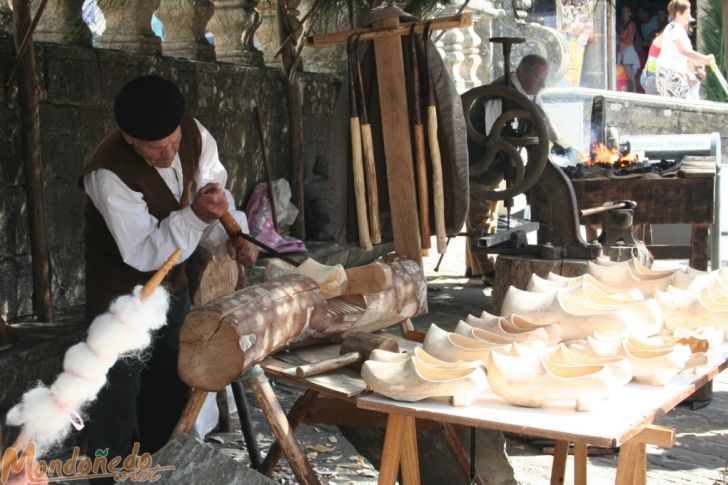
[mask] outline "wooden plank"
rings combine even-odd
[[[565,472],[569,445],[569,441],[563,440],[557,440],[555,443],[555,447],[553,457],[550,485],[563,485],[565,478]]]
[[[386,163],[391,219],[395,251],[399,254],[410,258],[422,265],[417,208],[413,202],[416,198],[412,148],[410,138],[410,124],[405,83],[403,56],[400,36],[390,36],[374,38],[374,45],[383,138]],[[374,29],[395,29],[400,27],[398,16],[386,18],[374,23]]]
[[[576,441],[574,444],[574,485],[586,485],[587,481],[587,443],[583,441]]]
[[[390,414],[388,418],[384,443],[382,451],[382,459],[379,472],[378,485],[389,485],[395,483],[399,470],[407,419],[404,415],[394,414]]]
[[[298,378],[295,374],[295,369],[297,365],[284,362],[273,358],[269,358],[262,362],[261,365],[265,371],[271,378],[307,388],[320,391],[330,395],[348,399],[361,394],[366,388],[366,384],[360,376],[360,374],[350,369],[341,369],[331,372],[307,378]]]
[[[383,25],[375,23],[374,29],[368,28],[351,29],[349,30],[315,36],[308,36],[305,40],[305,45],[309,47],[323,47],[346,42],[353,35],[360,34],[358,38],[361,41],[386,38],[396,38],[399,43],[399,36],[408,35],[412,32],[412,28],[414,25],[414,31],[420,34],[423,32],[426,23],[429,23],[431,31],[452,29],[457,28],[465,28],[472,25],[472,15],[469,13],[462,13],[454,16],[433,19],[427,22],[423,21],[407,22],[395,25]]]
[[[596,207],[610,200],[634,200],[638,204],[635,210],[634,223],[666,224],[671,223],[701,223],[712,224],[714,216],[714,177],[698,178],[661,178],[641,178],[620,180],[600,179],[571,180],[579,207],[583,208]],[[581,218],[583,224],[594,220],[589,218]]]
[[[649,425],[640,432],[634,439],[636,439],[643,443],[651,444],[665,448],[671,448],[675,445],[676,437],[676,433],[674,428],[656,425]]]

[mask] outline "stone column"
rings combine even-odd
[[[165,56],[186,58],[207,61],[215,61],[214,46],[210,44],[205,36],[205,27],[212,16],[214,8],[211,0],[161,0],[157,15],[164,25],[164,37],[162,41],[162,52]]]
[[[261,2],[258,9],[261,15],[261,24],[256,33],[256,37],[260,43],[265,65],[280,67],[282,59],[273,57],[278,50],[280,42],[278,32],[277,5],[277,0],[275,0]]]
[[[48,0],[33,36],[34,41],[91,46],[91,33],[87,25],[83,22],[82,15],[83,0]],[[33,0],[32,4],[34,16],[41,0]],[[0,0],[4,4],[4,0]]]
[[[98,0],[98,5],[106,18],[106,29],[103,34],[94,40],[94,47],[123,50],[142,54],[157,55],[161,54],[161,42],[151,29],[151,17],[160,4],[160,0],[125,0],[121,2],[117,0]]]
[[[443,36],[436,44],[445,62],[449,67],[458,92],[462,93],[479,84],[477,77],[477,69],[481,62],[478,48],[481,41],[471,26],[466,29],[454,29],[446,31]],[[434,39],[439,36],[439,32],[433,32]]]
[[[213,0],[214,12],[208,26],[215,38],[215,53],[218,61],[240,63],[259,66],[263,66],[263,53],[254,46],[254,35],[261,23],[261,15],[256,9],[259,0]]]
[[[497,14],[490,1],[484,0],[477,0],[468,5],[465,11],[473,14],[473,25],[465,29],[454,29],[443,32],[436,31],[431,34],[433,40],[442,35],[436,45],[451,73],[458,92],[462,93],[474,87],[484,84],[488,81],[490,58],[490,51],[488,47],[488,34],[490,30],[490,19]],[[442,17],[457,14],[457,9],[450,7],[437,14]],[[485,33],[485,37],[480,36]]]

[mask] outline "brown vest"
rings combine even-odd
[[[148,165],[123,138],[119,129],[106,136],[86,160],[79,179],[79,183],[83,191],[83,178],[85,174],[101,168],[109,170],[119,177],[131,190],[141,193],[148,206],[149,213],[161,221],[174,211],[181,210],[189,198],[201,151],[201,134],[193,118],[185,114],[181,124],[181,139],[179,153],[182,168],[184,193],[179,203],[155,168]],[[86,199],[84,223],[86,305],[97,310],[105,310],[113,298],[120,295],[130,293],[134,286],[146,282],[154,272],[141,272],[125,263],[103,217],[87,195]],[[183,264],[178,264],[166,278],[175,292],[183,289],[187,283]]]

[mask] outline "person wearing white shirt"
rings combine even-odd
[[[674,20],[665,27],[662,36],[662,47],[656,63],[656,81],[657,91],[659,95],[686,99],[690,88],[688,80],[688,60],[697,65],[707,65],[715,63],[715,58],[713,54],[705,55],[693,50],[688,34],[689,23],[695,20],[691,14],[691,6],[689,0],[671,0],[667,7],[670,14]]]
[[[94,457],[99,449],[109,458],[124,457],[131,451],[134,441],[139,441],[141,452],[155,452],[167,441],[186,404],[189,390],[176,373],[180,328],[189,309],[189,298],[184,263],[200,245],[213,252],[229,250],[242,265],[255,265],[258,249],[248,242],[235,253],[218,219],[229,210],[247,233],[247,223],[244,212],[236,211],[232,194],[224,189],[228,174],[219,159],[216,141],[200,122],[185,113],[184,99],[176,84],[159,76],[149,75],[136,78],[123,87],[114,104],[114,114],[118,128],[104,138],[85,161],[79,182],[87,197],[84,218],[84,246],[86,270],[86,307],[87,323],[106,310],[115,296],[130,293],[135,285],[143,283],[178,247],[182,252],[181,262],[172,270],[166,282],[172,292],[166,326],[155,335],[149,358],[143,362],[119,360],[109,372],[107,384],[90,410],[85,432],[86,454]]]

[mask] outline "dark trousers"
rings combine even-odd
[[[93,457],[99,452],[105,454],[109,460],[116,456],[124,458],[131,452],[134,441],[139,441],[141,453],[145,452],[154,453],[166,443],[180,417],[189,395],[189,389],[178,376],[177,367],[180,329],[190,305],[187,289],[171,297],[167,319],[167,325],[157,331],[152,344],[141,357],[120,359],[109,371],[107,384],[99,394],[97,399],[89,410],[85,430],[85,446],[87,455]],[[89,322],[94,316],[94,309],[86,309]],[[100,479],[93,483],[103,483]]]

